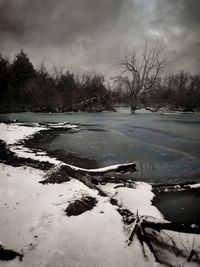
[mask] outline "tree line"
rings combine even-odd
[[[48,71],[43,62],[38,68],[34,67],[27,54],[22,50],[16,54],[13,61],[10,61],[7,57],[0,56],[0,112],[31,111],[48,111],[55,112],[64,111],[65,107],[69,106],[75,103],[77,103],[96,95],[102,95],[108,98],[111,96],[110,88],[106,84],[103,75],[95,73],[85,73],[81,75],[75,74],[63,68],[53,67],[52,71]]]
[[[119,61],[121,72],[117,77],[112,78],[110,84],[105,79],[103,75],[96,73],[90,73],[76,74],[60,67],[60,68],[54,66],[52,71],[48,70],[43,63],[36,69],[27,55],[23,50],[16,54],[12,61],[7,58],[0,55],[0,112],[36,111],[45,112],[62,112],[71,105],[88,99],[96,95],[105,97],[111,103],[115,105],[120,104],[129,104],[133,113],[136,109],[144,108],[152,111],[156,111],[164,106],[166,106],[174,110],[193,111],[200,109],[200,74],[192,74],[182,71],[178,73],[165,75],[164,70],[167,61],[162,56],[162,52],[158,47],[150,48],[145,47],[142,57],[138,59],[136,52],[127,55]]]
[[[165,106],[173,110],[190,111],[194,111],[200,108],[200,75],[195,75],[182,71],[176,74],[170,74],[166,75],[165,69],[167,64],[167,60],[163,55],[163,50],[160,46],[149,47],[145,46],[143,54],[139,58],[135,50],[130,54],[126,55],[121,59],[119,61],[122,71],[115,79],[116,85],[115,96],[123,102],[128,102],[130,105],[133,113],[138,109],[144,108],[151,111],[156,111]]]

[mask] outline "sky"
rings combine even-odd
[[[12,59],[13,55],[21,49],[23,49],[27,52],[35,66],[38,66],[43,60],[47,66],[64,66],[68,69],[75,72],[95,71],[109,76],[118,71],[117,61],[126,54],[134,50],[139,56],[142,52],[145,45],[152,46],[159,43],[163,47],[165,56],[168,60],[167,71],[174,72],[182,70],[188,71],[194,73],[200,73],[200,0],[0,0],[0,52],[4,55],[8,56]]]

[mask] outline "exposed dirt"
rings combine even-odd
[[[66,208],[65,212],[67,216],[77,216],[89,210],[92,210],[96,204],[97,202],[98,201],[94,198],[89,196],[79,199],[74,201],[75,202],[70,203],[68,207]]]
[[[17,256],[21,262],[23,258],[23,253],[16,252],[16,251],[4,248],[4,246],[0,245],[0,260],[3,261],[7,261],[15,259]]]
[[[47,178],[47,179],[44,180],[39,183],[46,184],[50,183],[53,184],[55,183],[60,184],[64,182],[70,181],[70,177],[69,170],[68,172],[66,166],[60,166],[59,169],[53,172],[51,172]]]
[[[116,199],[112,198],[111,197],[110,202],[112,205],[118,206],[118,201]]]

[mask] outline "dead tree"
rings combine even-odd
[[[140,61],[134,50],[131,54],[127,55],[121,60],[120,60],[119,64],[122,68],[122,72],[120,76],[115,77],[115,81],[119,83],[126,88],[130,100],[131,110],[133,113],[138,109],[144,108],[149,110],[154,111],[154,109],[152,109],[148,106],[147,99],[151,93],[160,92],[162,91],[161,88],[158,88],[157,83],[161,76],[161,72],[162,72],[166,64],[166,60],[162,55],[162,50],[160,47],[156,46],[152,48],[145,47],[141,60]],[[159,102],[159,107],[161,105]]]
[[[111,111],[115,112],[116,111],[115,109],[104,96],[96,95],[92,97],[79,103],[75,104],[65,108],[65,112],[77,112],[81,111],[94,112]]]

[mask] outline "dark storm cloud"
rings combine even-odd
[[[157,32],[163,40],[170,56],[172,68],[175,69],[185,69],[189,71],[196,72],[200,72],[200,6],[200,0],[157,0],[154,11],[154,17],[152,16],[150,24],[150,28]]]
[[[5,0],[0,2],[1,34],[7,34],[15,38],[27,40],[36,39],[43,43],[47,43],[49,42],[57,44],[73,41],[73,39],[87,34],[91,36],[109,29],[114,26],[115,20],[119,16],[123,6],[123,0],[103,0],[99,1],[89,0],[67,0],[59,0],[55,1],[49,0]]]
[[[0,50],[6,53],[10,53],[21,47],[31,52],[36,61],[40,58],[44,57],[56,63],[65,64],[67,60],[68,65],[84,65],[98,65],[102,65],[104,60],[116,50],[118,50],[121,37],[123,37],[130,16],[128,16],[129,10],[134,11],[134,3],[130,0],[59,0],[55,1],[49,0],[0,0]]]
[[[124,52],[134,48],[139,50],[143,47],[145,42],[151,42],[158,41],[162,43],[171,62],[171,69],[175,70],[182,69],[194,71],[199,71],[200,53],[200,0],[85,0],[0,0],[0,50],[5,54],[11,55],[21,48],[23,48],[28,52],[35,63],[39,63],[44,57],[48,64],[54,63],[57,65],[66,65],[74,70],[95,70],[107,73],[114,69],[114,59],[123,55]]]

